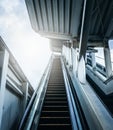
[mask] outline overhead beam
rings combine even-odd
[[[78,78],[81,83],[84,84],[86,83],[86,77],[85,62],[85,57],[87,46],[89,31],[90,27],[90,23],[91,17],[93,6],[94,0],[90,1],[92,0],[84,0],[84,6],[83,11],[82,22],[81,31],[80,38],[79,53],[78,69]]]
[[[88,47],[87,52],[88,53],[94,53],[98,52],[98,50],[90,47]]]
[[[61,34],[54,33],[44,32],[39,31],[39,34],[47,38],[53,39],[66,40],[72,40],[72,36],[71,35]]]
[[[79,61],[83,55],[84,58],[85,60],[85,55],[87,47],[88,37],[89,33],[90,25],[91,16],[93,7],[94,0],[90,1],[92,0],[85,0],[84,3],[83,13],[82,20],[82,24],[80,38],[79,54]]]
[[[88,42],[87,46],[90,47],[104,47],[105,43],[104,45],[102,42]]]
[[[100,42],[101,41],[102,42],[103,41],[103,37],[98,35],[89,35],[88,37],[88,41],[96,41]]]

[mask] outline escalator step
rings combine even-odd
[[[51,90],[47,91],[46,95],[47,94],[51,93],[50,94],[52,93],[57,93],[55,94],[59,93],[64,94],[67,92],[63,91],[58,91],[54,90],[56,91],[52,90],[52,92]]]
[[[51,117],[61,117],[61,116],[65,117],[69,116],[69,112],[67,111],[42,111],[42,115],[40,116],[46,116],[46,117],[50,116]]]
[[[66,94],[66,90],[63,88],[57,89],[59,88],[48,88],[46,93],[49,92],[53,91],[54,93],[55,91],[60,93],[62,92],[65,92]]]
[[[64,88],[64,83],[60,84],[58,82],[56,83],[48,83],[48,87],[51,86],[58,86],[56,87],[60,86],[58,87],[63,86]]]
[[[63,88],[59,87],[61,88],[54,87],[50,87],[46,90],[49,91],[65,91],[65,88],[61,87]]]
[[[60,96],[58,97],[50,96],[52,97],[46,96],[45,98],[45,102],[46,100],[49,101],[67,101],[67,99],[64,95],[64,97]]]
[[[71,130],[72,128],[71,129],[71,124],[40,124],[39,127],[40,130],[55,130],[53,129],[58,130]]]
[[[65,97],[45,97],[45,101],[64,101],[68,99]]]
[[[70,118],[68,117],[41,117],[40,120],[40,124],[43,124],[41,123],[46,124],[64,124],[65,123],[70,124]]]
[[[48,93],[50,94],[47,93],[46,96],[66,96],[66,92],[65,94],[59,94],[61,93],[55,94],[51,93],[53,94]]]
[[[63,101],[62,102],[60,101],[61,102],[57,101],[51,101],[47,102],[48,101],[44,102],[44,105],[57,105],[61,106],[62,105],[68,105],[67,102]]]
[[[51,86],[46,89],[48,90],[60,90],[58,91],[62,90],[65,90],[65,87],[63,86]]]
[[[67,103],[66,99],[65,101],[46,101],[45,100],[44,105],[47,104],[59,104],[57,103],[64,105],[62,104],[67,104]]]
[[[44,106],[43,109],[45,111],[68,111],[68,106],[61,106],[55,105],[57,106]]]

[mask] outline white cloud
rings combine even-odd
[[[15,8],[19,6],[20,2],[20,0],[10,0],[12,1],[8,0],[0,0],[0,6],[4,9],[6,13],[8,13],[12,12]]]
[[[0,7],[2,10],[0,14],[0,33],[5,41],[7,45],[14,55],[24,71],[27,76],[32,83],[36,88],[38,80],[39,78],[40,80],[40,75],[41,75],[47,63],[50,56],[50,52],[49,47],[48,40],[46,40],[41,37],[33,31],[30,24],[24,0],[0,0]]]

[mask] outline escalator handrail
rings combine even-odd
[[[41,87],[44,82],[44,78],[46,83],[46,80],[48,76],[47,76],[50,70],[51,64],[52,58],[53,60],[53,55],[52,55],[49,60],[48,64],[42,76],[38,86],[33,94],[29,103],[25,111],[19,126],[19,130],[22,130],[24,126],[24,124],[28,115],[30,111],[32,106],[33,106],[34,101],[37,95],[38,90],[39,92],[40,87],[40,85]]]
[[[66,89],[68,100],[70,112],[72,124],[73,130],[78,130],[76,129],[82,130],[82,126],[79,118],[79,114],[78,114],[75,102],[73,96],[70,84],[68,78],[68,77],[65,66],[62,59],[61,58],[63,72],[65,84],[66,85]]]

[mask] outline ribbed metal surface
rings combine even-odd
[[[83,9],[84,0],[26,0],[26,2],[32,26],[36,32],[37,31],[40,34],[46,37],[51,38],[67,40],[74,38],[75,38],[79,39],[80,37],[81,26]],[[89,41],[99,41],[103,42],[103,40],[113,38],[113,1],[111,0],[95,0],[92,13],[90,28],[89,33]],[[85,14],[86,15],[90,14],[89,13],[88,10]]]
[[[81,11],[82,5],[82,1],[84,0],[26,0],[26,2],[28,9],[29,14],[32,26],[33,26],[34,30],[41,34],[42,35],[52,38],[61,39],[59,38],[66,39],[71,39],[73,35],[74,36],[77,36],[78,34],[78,29],[81,22],[80,21],[80,16],[82,9]]]
[[[61,66],[60,58],[56,58],[53,62],[52,71],[51,69],[50,77],[46,93],[44,101],[40,118],[39,123],[38,130],[51,130],[56,129],[61,130],[65,129],[66,130],[70,130],[72,129],[71,124],[69,111],[67,99],[66,92],[64,84],[63,75],[62,71]]]
[[[98,40],[102,41],[104,39],[108,39],[113,38],[113,1],[111,0],[95,0],[95,1],[92,14],[92,18],[90,28],[90,36],[93,36],[89,38],[91,39],[89,40]]]

